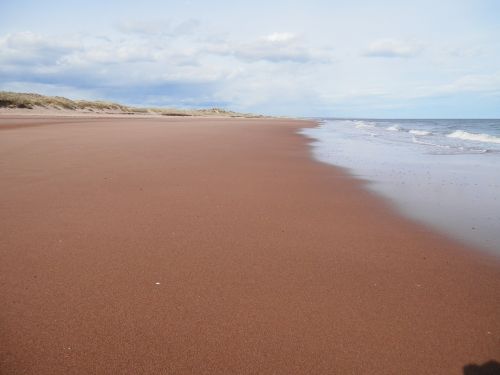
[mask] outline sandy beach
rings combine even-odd
[[[94,117],[47,117],[3,115],[0,119],[0,374],[462,374],[463,366],[500,360],[500,261],[490,256],[464,246],[399,216],[387,203],[373,196],[343,170],[313,161],[307,139],[296,132],[301,128],[315,125],[311,122],[274,119],[161,118],[137,119]]]

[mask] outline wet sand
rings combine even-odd
[[[464,365],[500,359],[500,261],[458,244],[398,216],[388,205],[365,191],[361,183],[349,177],[344,171],[313,161],[306,140],[295,131],[311,123],[286,120],[59,118],[2,116],[0,122],[0,374],[372,374],[461,374]]]

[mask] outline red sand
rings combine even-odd
[[[361,184],[338,169],[311,160],[306,140],[294,132],[307,123],[282,120],[182,119],[40,118],[0,117],[0,300],[0,374],[461,374],[464,365],[500,359],[500,262],[464,248],[396,215],[387,204],[365,192]]]

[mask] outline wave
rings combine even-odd
[[[430,131],[420,130],[415,130],[413,129],[408,131],[410,132],[408,133],[419,136],[423,136],[430,135],[431,133]]]
[[[394,125],[387,127],[386,130],[393,131],[400,131],[402,130],[400,126],[396,125]]]
[[[461,130],[457,130],[447,135],[447,137],[451,138],[455,138],[464,140],[482,142],[489,143],[493,143],[500,144],[500,137],[496,137],[488,134],[483,134],[471,133]]]
[[[437,147],[441,148],[450,149],[451,147],[450,145],[446,145],[429,142],[425,142],[420,140],[415,137],[412,137],[412,141],[415,143],[424,145]]]
[[[351,122],[355,125],[356,128],[375,128],[376,126],[376,125],[370,122],[367,122],[359,120],[355,120]]]
[[[429,146],[431,146],[442,150],[438,152],[436,151],[432,152],[432,154],[483,154],[491,152],[495,152],[492,150],[475,148],[461,147],[457,147],[449,145],[445,145],[436,143],[422,141],[413,136],[412,139],[414,143]]]

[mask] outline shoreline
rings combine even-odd
[[[425,232],[432,233],[457,247],[454,251],[460,251],[464,255],[476,256],[490,262],[497,263],[500,267],[500,255],[487,246],[482,246],[471,241],[467,241],[449,232],[444,231],[436,224],[420,218],[413,217],[410,212],[399,204],[397,200],[375,187],[380,182],[361,175],[356,173],[355,169],[331,162],[325,161],[315,155],[316,144],[318,140],[306,134],[302,134],[302,130],[313,127],[309,126],[298,130],[297,134],[305,138],[310,154],[312,160],[317,163],[323,164],[345,174],[349,178],[364,192],[371,196],[373,199],[381,201],[393,215],[397,216],[403,221],[420,228]],[[322,120],[306,120],[318,125]]]
[[[1,311],[2,330],[0,371],[51,374],[96,370],[100,372],[249,373],[427,373],[440,374],[459,373],[467,364],[498,360],[500,324],[495,314],[500,309],[500,263],[402,217],[341,168],[321,163],[312,157],[308,139],[296,131],[314,122],[277,119],[222,119],[206,118],[112,119],[90,119],[84,124],[65,118],[46,118],[47,126],[2,128],[5,117],[0,116],[1,175],[4,186],[2,205],[7,213],[0,222],[5,232],[0,242],[2,258],[0,292],[6,304]]]
[[[496,188],[500,182],[495,173],[495,166],[500,160],[493,143],[491,150],[477,153],[477,144],[451,143],[441,129],[452,129],[450,120],[443,120],[438,127],[435,122],[406,120],[385,120],[381,122],[362,122],[358,120],[325,120],[315,128],[305,129],[302,133],[311,140],[311,150],[315,160],[332,165],[344,167],[348,173],[357,178],[367,181],[365,185],[367,189],[390,204],[398,213],[463,244],[498,257],[500,253],[500,239],[497,228],[500,220]],[[469,131],[471,125],[464,119],[457,128],[463,127]]]

